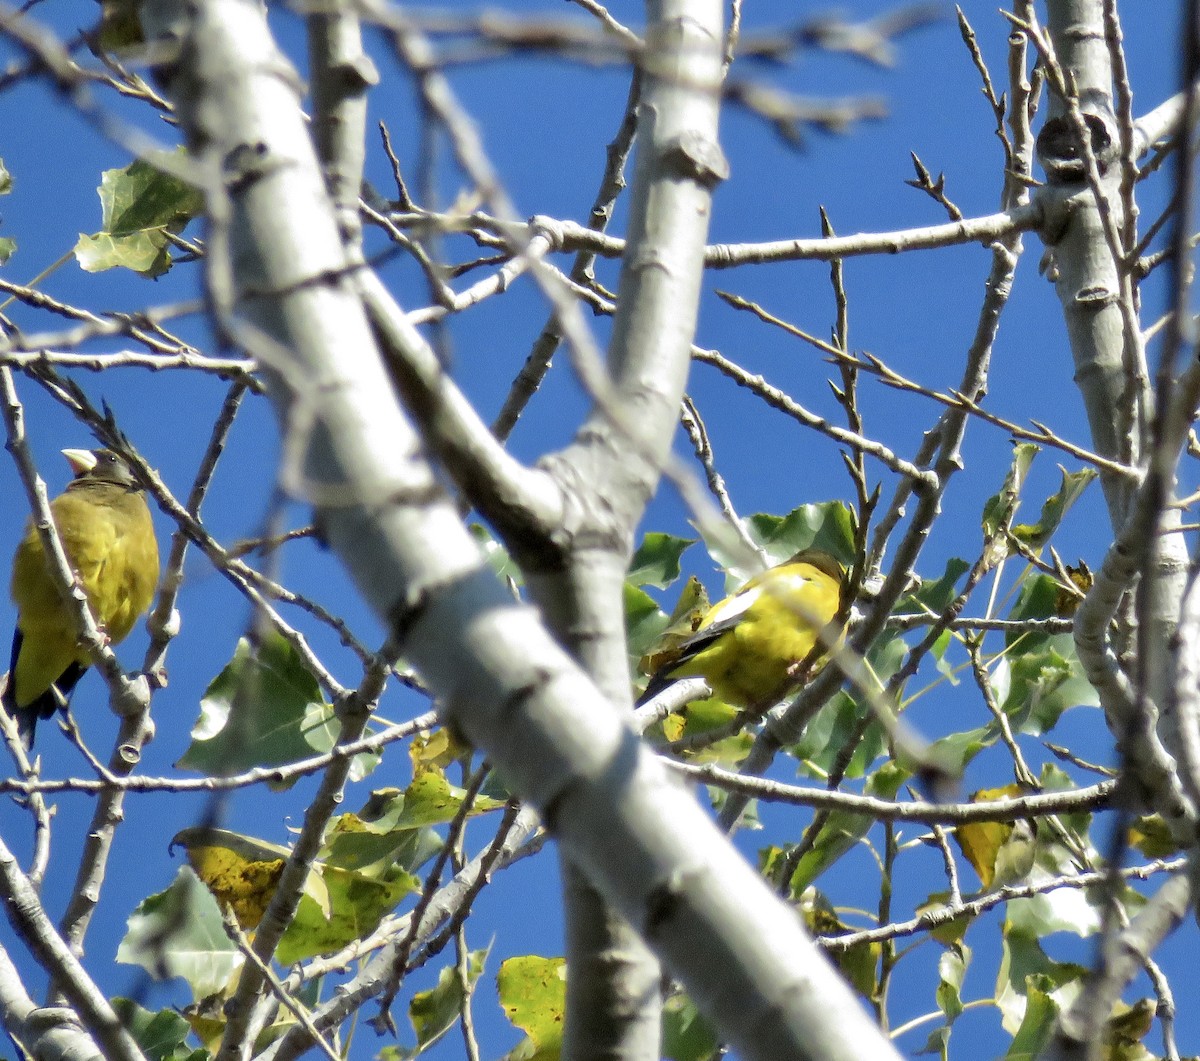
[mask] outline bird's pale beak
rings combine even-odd
[[[91,451],[80,449],[65,449],[61,451],[76,477],[83,475],[93,470],[97,463],[97,459]]]

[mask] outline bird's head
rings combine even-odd
[[[793,555],[786,563],[790,564],[807,563],[840,584],[846,580],[846,569],[832,554],[820,549],[809,547]]]
[[[140,486],[127,463],[116,453],[107,449],[88,450],[76,449],[66,449],[62,451],[75,476],[73,484],[82,483],[111,483],[133,489]]]

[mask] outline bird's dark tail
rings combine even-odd
[[[636,699],[634,707],[641,707],[668,686],[672,684],[676,679],[668,674],[672,667],[664,667],[651,676],[645,689]]]
[[[35,735],[38,716],[35,712],[27,708],[23,709],[14,708],[10,712],[15,718],[17,724],[19,739],[27,754],[32,751]]]
[[[15,678],[17,661],[22,641],[22,636],[19,629],[14,633],[9,667],[0,696],[0,702],[6,714],[17,723],[20,739],[27,751],[31,748],[36,719],[25,722],[25,711],[17,707],[15,696]]]

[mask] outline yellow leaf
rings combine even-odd
[[[956,840],[964,855],[975,870],[985,889],[990,888],[995,878],[996,860],[1000,849],[1012,834],[1012,824],[1000,822],[980,822],[961,825],[955,830]],[[971,802],[975,803],[1020,796],[1025,791],[1016,784],[1001,788],[980,790],[971,797]]]
[[[189,864],[223,908],[231,908],[241,929],[250,930],[258,925],[274,892],[288,855],[286,849],[224,830],[197,827],[184,830],[175,836],[171,846],[181,846],[185,849]]]
[[[190,866],[222,907],[231,909],[240,927],[245,930],[253,930],[260,921],[274,893],[285,863],[290,854],[287,848],[226,830],[207,827],[194,827],[182,831],[173,838],[171,847],[179,846],[185,849]],[[313,866],[305,883],[304,894],[328,915],[329,897],[318,866]]]
[[[440,771],[448,765],[461,759],[470,751],[469,746],[456,739],[449,729],[443,727],[428,733],[418,734],[413,740],[410,747],[410,757],[415,777],[428,770]]]
[[[1148,858],[1168,858],[1181,850],[1181,844],[1172,834],[1164,819],[1158,814],[1140,816],[1129,828],[1129,842]]]
[[[639,662],[639,672],[650,676],[668,668],[680,655],[680,648],[695,632],[710,607],[709,598],[703,586],[695,576],[691,576],[685,584],[667,627],[658,640]]]
[[[1081,560],[1079,566],[1067,565],[1066,571],[1075,590],[1080,592],[1075,592],[1062,585],[1057,591],[1054,609],[1055,616],[1066,618],[1073,616],[1081,601],[1079,593],[1086,594],[1094,583],[1094,575],[1085,561]]]

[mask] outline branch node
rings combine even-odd
[[[686,130],[664,145],[662,156],[663,163],[683,176],[694,180],[706,189],[711,189],[729,177],[729,164],[720,147],[714,140],[696,130]]]

